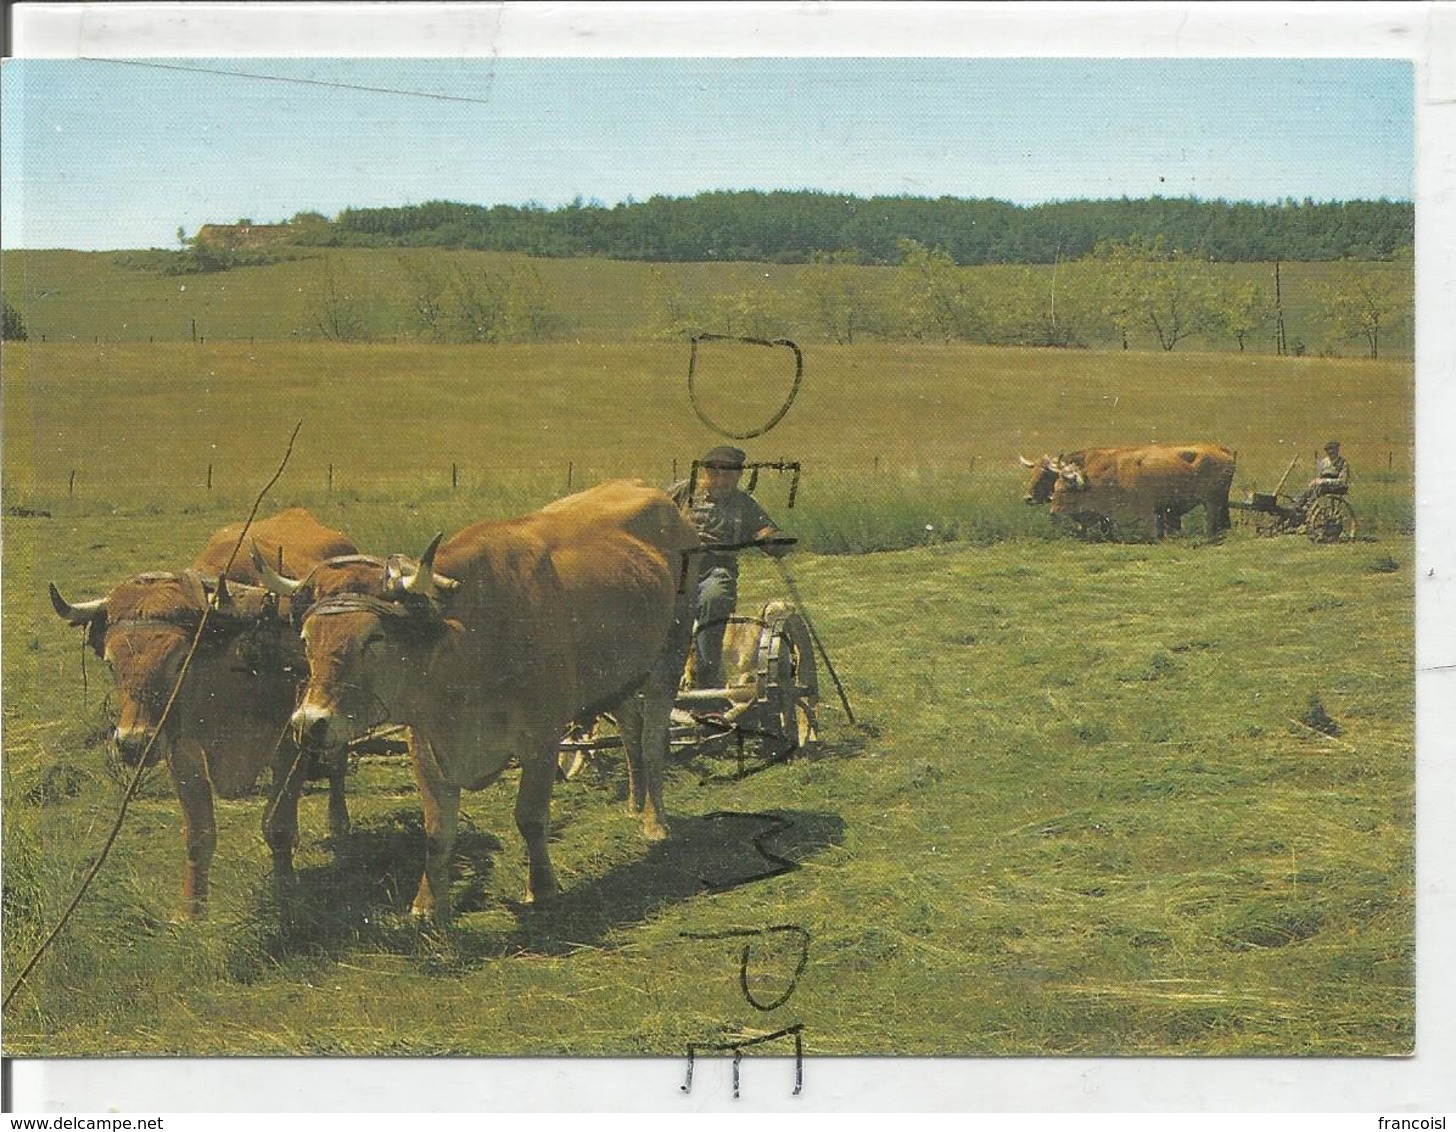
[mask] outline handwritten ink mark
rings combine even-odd
[[[749,439],[764,435],[782,420],[794,403],[802,384],[804,368],[803,354],[799,346],[787,338],[767,339],[709,333],[700,333],[692,337],[688,374],[688,387],[690,403],[699,419],[712,430],[730,439]],[[724,341],[770,347],[787,347],[795,355],[795,371],[792,385],[784,401],[765,423],[754,429],[738,432],[725,429],[707,416],[699,401],[696,382],[698,349],[699,341]]]
[[[682,938],[698,940],[746,939],[739,956],[739,985],[745,1000],[760,1012],[770,1012],[787,1002],[797,988],[798,982],[808,964],[811,934],[799,925],[787,924],[758,929],[729,929],[717,932],[701,933],[681,932]],[[786,989],[779,997],[768,1003],[759,1002],[750,988],[748,970],[754,941],[771,933],[790,934],[798,937],[799,959]]]
[[[790,1036],[794,1037],[795,1059],[795,1081],[792,1095],[801,1095],[803,1084],[803,1024],[799,1023],[768,1034],[738,1042],[720,1043],[688,1043],[688,1061],[685,1081],[680,1087],[681,1092],[691,1094],[696,1052],[732,1052],[734,1056],[733,1065],[733,1099],[739,1099],[741,1078],[740,1067],[744,1049]]]
[[[704,820],[712,821],[725,819],[744,818],[756,819],[768,823],[768,827],[759,831],[753,838],[754,849],[765,859],[775,865],[771,869],[725,882],[717,882],[701,877],[699,879],[705,890],[711,893],[719,893],[754,882],[773,878],[798,869],[797,862],[773,852],[763,845],[763,840],[793,826],[790,821],[777,815],[765,813],[715,811],[704,815]]]
[[[697,940],[720,940],[741,939],[745,941],[739,955],[739,987],[746,1001],[760,1012],[770,1012],[784,1005],[796,991],[800,978],[807,967],[811,937],[809,931],[793,923],[759,928],[735,928],[712,932],[683,932],[682,938]],[[784,992],[770,1002],[761,1002],[751,990],[748,970],[754,943],[774,934],[794,936],[798,947],[798,960]],[[795,1080],[793,1095],[801,1095],[803,1083],[803,1023],[796,1023],[765,1035],[737,1041],[711,1043],[689,1042],[687,1048],[687,1066],[685,1082],[680,1088],[683,1093],[691,1093],[695,1061],[698,1051],[733,1052],[733,1098],[740,1098],[742,1049],[791,1036],[795,1039]]]

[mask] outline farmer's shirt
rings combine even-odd
[[[723,498],[715,499],[708,496],[705,488],[699,486],[692,499],[688,499],[689,481],[682,481],[668,490],[679,507],[687,506],[687,512],[697,531],[703,546],[708,547],[743,544],[752,541],[761,530],[775,526],[768,514],[752,496],[737,488]],[[738,555],[733,553],[704,555],[699,576],[715,568],[727,570],[735,578],[738,573]]]
[[[1317,464],[1317,479],[1321,481],[1347,484],[1349,476],[1348,463],[1341,455],[1325,455],[1320,458]]]

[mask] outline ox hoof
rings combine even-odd
[[[657,820],[643,822],[643,833],[646,840],[650,842],[660,842],[670,839],[670,828],[664,823]]]

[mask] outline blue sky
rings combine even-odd
[[[989,197],[1025,203],[1067,198],[1166,195],[1240,200],[1412,198],[1415,158],[1413,69],[1407,61],[1367,59],[488,59],[437,60],[228,58],[139,61],[20,59],[3,66],[3,244],[7,247],[176,247],[176,231],[215,221],[284,219],[299,211],[454,200],[481,204],[640,199],[718,189],[808,188],[857,194]]]

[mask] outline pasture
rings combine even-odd
[[[665,793],[674,839],[649,848],[626,813],[620,763],[556,787],[552,851],[564,893],[553,909],[522,907],[525,855],[510,818],[515,775],[464,800],[451,931],[419,930],[405,916],[423,853],[417,795],[402,759],[360,758],[348,779],[355,829],[342,845],[328,842],[321,787],[303,799],[298,867],[309,914],[285,929],[272,908],[259,796],[221,804],[211,919],[176,924],[181,866],[178,808],[162,769],[150,775],[96,888],[5,1015],[6,1054],[661,1054],[801,1024],[811,1054],[1400,1054],[1414,1045],[1414,781],[1412,380],[1409,362],[867,345],[811,348],[799,401],[750,456],[802,460],[805,474],[792,512],[783,479],[764,478],[761,499],[805,544],[789,563],[861,720],[851,727],[825,684],[819,749],[778,766],[686,755],[671,768]],[[4,370],[4,969],[7,988],[99,848],[123,790],[102,743],[110,678],[48,607],[46,580],[80,599],[137,570],[183,566],[214,528],[241,517],[278,462],[295,421],[305,425],[268,509],[303,503],[370,551],[418,553],[434,531],[524,510],[609,475],[667,481],[714,439],[686,403],[684,345],[634,343],[483,347],[261,343],[84,345],[10,344]],[[1295,486],[1328,436],[1339,436],[1354,469],[1353,500],[1370,540],[1328,547],[1236,529],[1218,544],[1190,532],[1157,545],[1085,543],[1053,534],[1044,511],[1021,505],[1018,456],[1098,444],[1215,438],[1240,452],[1235,492],[1270,489],[1296,454]],[[704,361],[705,393],[724,414],[783,394],[782,371],[728,353]],[[738,931],[784,925],[806,932],[809,960],[795,982],[798,934],[762,937],[748,974],[767,1012],[740,994]],[[740,609],[781,591],[770,563],[747,563]],[[1317,705],[1340,730],[1318,730]]]
[[[560,321],[559,336],[582,342],[646,341],[662,334],[669,304],[690,310],[712,307],[715,295],[769,314],[773,335],[785,334],[803,343],[824,341],[826,331],[805,301],[817,276],[811,266],[743,262],[659,264],[598,259],[542,259],[500,253],[429,248],[403,249],[292,248],[280,262],[219,272],[176,276],[159,273],[156,252],[0,251],[7,298],[22,311],[32,340],[52,342],[161,342],[251,340],[320,341],[331,295],[358,322],[361,336],[380,342],[409,340],[419,334],[416,316],[422,275],[532,273]],[[1323,294],[1351,264],[1332,262],[1285,262],[1281,269],[1282,300],[1290,351],[1358,357],[1367,353],[1362,341],[1335,339],[1325,313]],[[960,269],[967,284],[989,295],[1018,288],[1025,275],[1054,294],[1058,273],[1053,265],[1022,267],[994,265]],[[881,305],[892,302],[896,268],[851,267],[856,289]],[[1408,262],[1359,262],[1359,270],[1389,282],[1409,309],[1413,284]],[[1220,264],[1220,277],[1274,293],[1274,265],[1268,263]],[[1391,321],[1381,336],[1381,357],[1410,357],[1413,347],[1412,319],[1402,316]],[[1240,351],[1233,337],[1205,330],[1178,346],[1176,354],[1197,350]],[[1249,353],[1273,354],[1275,336],[1272,322],[1246,341]],[[1091,346],[1116,349],[1117,336],[1104,326],[1091,335]],[[1134,348],[1156,349],[1150,333],[1134,334]]]

